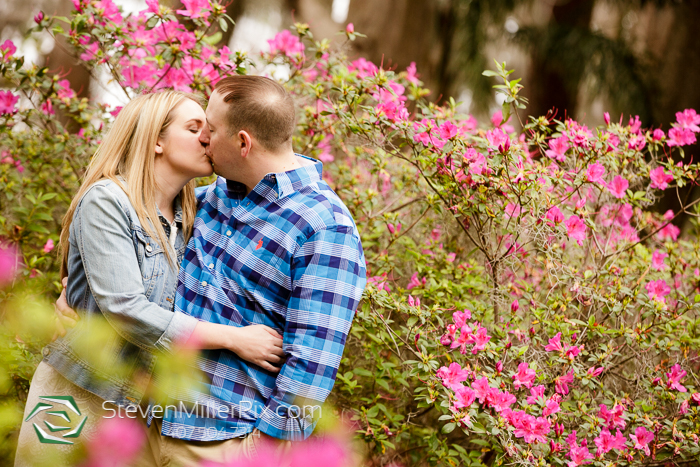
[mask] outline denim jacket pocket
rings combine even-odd
[[[137,255],[142,276],[144,281],[145,294],[148,298],[153,292],[156,280],[164,274],[165,263],[164,252],[158,242],[141,230],[140,226],[134,226],[133,230],[135,246],[137,251]]]

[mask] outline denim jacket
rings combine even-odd
[[[103,180],[94,184],[81,199],[74,213],[70,229],[70,246],[68,260],[68,286],[66,291],[68,304],[80,314],[80,320],[66,335],[43,349],[43,360],[76,385],[120,406],[139,404],[155,366],[156,358],[154,350],[168,351],[174,342],[188,340],[197,322],[195,318],[173,310],[178,277],[178,268],[184,254],[185,247],[182,232],[178,230],[175,245],[175,268],[171,267],[163,250],[157,241],[146,234],[126,194],[116,183],[110,180]],[[101,335],[95,330],[108,328],[108,336],[99,342],[99,349],[81,344],[90,336]],[[86,352],[101,352],[100,368],[95,368]],[[176,205],[176,221],[181,221],[181,207]]]

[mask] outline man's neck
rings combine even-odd
[[[243,183],[246,188],[246,196],[267,174],[274,173],[281,173],[295,170],[304,166],[313,164],[314,163],[298,156],[291,150],[278,154],[266,154],[264,158],[259,159],[266,160],[266,164],[258,164],[251,173],[247,181]]]

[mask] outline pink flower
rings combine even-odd
[[[491,338],[491,337],[487,335],[487,329],[483,327],[480,327],[477,323],[476,327],[479,329],[472,335],[471,341],[475,344],[472,350],[472,354],[476,354],[480,350],[485,349],[486,345]]]
[[[569,387],[568,385],[572,383],[574,379],[574,373],[573,368],[570,372],[562,376],[560,376],[555,379],[555,390],[558,394],[565,395],[569,394]]]
[[[571,346],[566,348],[564,355],[566,357],[571,361],[573,361],[580,353],[582,349],[583,348],[575,346]]]
[[[552,414],[556,413],[560,411],[560,406],[558,400],[553,397],[553,398],[548,399],[545,404],[545,407],[542,414],[545,418]]]
[[[410,82],[417,85],[419,82],[417,71],[416,64],[415,62],[411,62],[407,68],[406,71],[407,74],[406,79]]]
[[[558,224],[565,220],[564,219],[564,215],[563,214],[557,206],[554,206],[548,210],[546,214],[546,219],[550,220],[553,224]]]
[[[679,409],[679,414],[684,415],[688,412],[689,408],[689,400],[687,399],[680,404]]]
[[[288,57],[297,57],[302,56],[305,48],[297,36],[293,35],[290,31],[285,29],[277,34],[274,38],[267,41],[270,47],[270,53],[275,54],[279,53]]]
[[[16,47],[12,41],[8,39],[3,43],[0,46],[0,53],[2,53],[5,57],[9,57],[13,56],[16,51]]]
[[[492,407],[499,413],[509,408],[512,404],[516,402],[516,397],[506,391],[502,392],[495,389],[495,394],[493,390],[489,401]]]
[[[600,375],[604,370],[604,366],[603,368],[602,366],[597,368],[593,367],[589,368],[589,369],[587,372],[588,375],[592,377],[596,377]]]
[[[501,148],[501,147],[505,148],[505,146],[510,144],[510,140],[507,134],[500,128],[496,128],[488,131],[487,130],[486,137],[490,147]]]
[[[637,427],[634,435],[630,435],[630,439],[634,444],[633,448],[643,450],[648,457],[650,454],[650,450],[647,444],[652,441],[654,437],[653,433],[647,430],[643,427]]]
[[[671,371],[665,375],[669,378],[667,382],[667,387],[670,389],[674,389],[680,392],[687,392],[686,388],[679,383],[688,373],[682,369],[680,365],[676,364],[671,368]]]
[[[407,301],[409,306],[414,307],[419,307],[419,309],[421,304],[419,296],[414,299],[415,298],[411,295],[409,295]]]
[[[444,366],[439,369],[436,374],[441,380],[443,385],[448,388],[456,391],[458,388],[464,387],[461,383],[467,380],[469,374],[469,370],[463,370],[459,363],[453,362],[447,367]]]
[[[366,77],[371,76],[377,73],[378,67],[373,63],[368,61],[362,57],[350,63],[347,70],[357,72],[358,78],[363,79]]]
[[[676,226],[671,223],[669,223],[657,233],[657,238],[662,241],[670,239],[676,241],[680,233],[680,229]],[[664,214],[664,219],[668,221],[669,220],[673,219],[674,215],[673,210],[669,210]]]
[[[483,404],[487,400],[489,393],[492,389],[489,384],[487,377],[483,377],[478,380],[474,381],[471,386],[474,391],[476,396],[479,400],[479,402]]]
[[[655,250],[652,255],[652,268],[656,270],[661,271],[667,268],[667,266],[665,263],[665,259],[668,255],[668,254],[659,250]]]
[[[645,286],[648,293],[650,299],[656,300],[661,302],[665,301],[664,297],[670,293],[670,289],[665,280],[659,279],[660,280],[652,281],[648,282]]]
[[[458,338],[454,340],[454,341],[451,345],[451,349],[460,348],[460,353],[466,354],[466,345],[473,342],[473,337],[471,333],[471,329],[469,325],[463,325],[460,329],[460,334]]]
[[[414,273],[411,277],[409,282],[407,285],[406,290],[410,290],[416,287],[420,287],[423,283],[424,285],[427,279],[423,278],[422,283],[418,278],[418,274],[419,273],[415,272]]]
[[[439,134],[442,139],[448,140],[453,138],[458,135],[458,129],[452,122],[448,120],[443,123],[439,128]]]
[[[517,299],[511,303],[511,312],[514,313],[518,311],[519,309],[519,303]]]
[[[155,14],[159,14],[160,12],[160,8],[158,0],[146,0],[146,3],[148,11]]]
[[[142,426],[136,420],[124,417],[115,417],[102,420],[94,436],[87,444],[87,458],[86,465],[93,467],[111,467],[121,465],[128,465],[138,456],[146,437]]]
[[[43,12],[41,11],[40,11],[34,16],[34,20],[37,24],[41,24],[45,16]]]
[[[656,188],[663,190],[667,188],[669,182],[674,179],[673,174],[666,174],[663,167],[658,167],[650,171],[651,187]]]
[[[608,429],[603,429],[598,437],[594,439],[595,444],[597,447],[596,455],[599,457],[614,449],[622,450],[626,449],[626,439],[619,429],[617,431],[616,436],[613,436]]]
[[[546,156],[559,161],[565,161],[566,157],[565,153],[570,147],[569,143],[566,137],[563,136],[549,140],[549,147],[551,148],[545,151]]]
[[[613,179],[607,186],[608,189],[614,197],[620,199],[625,197],[626,191],[629,185],[629,183],[626,179],[621,176],[617,175]]]
[[[665,134],[661,129],[655,129],[652,134],[652,139],[655,141],[659,141],[664,138]]]
[[[606,125],[610,125],[610,114],[608,112],[604,112],[604,120]]]
[[[19,99],[19,96],[15,96],[11,91],[0,91],[0,114],[15,114],[16,110],[15,106]]]
[[[523,386],[530,388],[532,385],[532,383],[536,377],[536,370],[530,369],[528,363],[523,362],[518,365],[518,372],[512,376],[514,383],[515,388],[517,389]]]
[[[52,239],[48,239],[46,243],[43,248],[43,252],[46,253],[47,253],[51,252],[54,248],[54,242]]]
[[[515,205],[511,203],[509,203],[505,206],[504,210],[504,214],[509,217],[517,217],[520,215],[521,211],[521,206],[519,205]]]
[[[559,351],[559,352],[563,351],[563,348],[560,341],[561,339],[561,331],[554,336],[555,337],[550,338],[547,346],[545,346],[545,350],[549,352],[550,351]]]
[[[527,403],[532,405],[536,404],[538,399],[543,397],[544,395],[545,389],[546,389],[544,385],[539,385],[534,387],[530,388],[531,396],[527,396]]]
[[[633,133],[638,133],[641,127],[641,122],[638,115],[637,114],[634,118],[630,117],[629,122],[630,132]]]
[[[526,443],[540,442],[545,443],[547,442],[547,436],[551,430],[551,424],[546,418],[542,417],[535,418],[535,417],[519,410],[512,415],[512,424],[515,428],[514,435],[518,438],[523,438]]]
[[[700,405],[700,393],[693,393],[691,397],[692,400],[699,405]]]
[[[677,121],[681,128],[693,130],[691,131],[695,132],[700,132],[700,127],[697,125],[700,124],[700,115],[698,115],[694,109],[687,109],[682,112],[677,112],[676,115]]]
[[[608,428],[612,429],[617,426],[623,429],[625,428],[626,424],[622,417],[624,414],[624,408],[621,404],[616,404],[611,411],[610,411],[605,404],[600,404],[600,408],[599,412],[598,417],[604,420]]]
[[[466,323],[466,320],[471,319],[471,312],[467,309],[465,309],[464,312],[456,311],[452,314],[454,324],[459,328],[463,327]]]
[[[348,23],[345,29],[347,34],[352,34],[355,32],[354,29],[354,24],[352,23]]]
[[[0,288],[12,282],[16,274],[20,259],[17,248],[13,244],[5,245],[0,243]]]
[[[182,10],[176,10],[177,13],[192,19],[200,18],[204,19],[208,18],[211,14],[212,10],[212,6],[208,0],[182,0],[182,3],[186,9]]]
[[[567,463],[567,467],[575,467],[580,465],[592,463],[589,459],[593,459],[594,456],[590,452],[585,446],[571,446],[569,454],[571,461]]]
[[[587,170],[587,180],[590,182],[604,184],[603,178],[606,174],[606,170],[602,164],[598,163],[594,163],[589,166]]]
[[[565,223],[569,237],[577,242],[579,246],[581,246],[586,237],[586,231],[587,229],[583,220],[576,215],[572,215]]]
[[[683,146],[693,144],[696,142],[696,137],[694,133],[691,129],[687,129],[675,127],[670,129],[668,135],[667,144],[669,147],[678,146]]]
[[[455,391],[455,401],[453,405],[454,409],[464,408],[469,408],[474,401],[476,397],[476,393],[468,387],[460,385]]]

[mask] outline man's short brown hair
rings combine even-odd
[[[233,135],[242,130],[247,131],[268,150],[273,151],[277,150],[287,143],[291,144],[291,140],[295,125],[295,109],[293,99],[281,84],[269,78],[251,75],[234,75],[220,80],[215,87],[215,91],[221,94],[224,102],[228,104],[227,118],[229,134]]]

